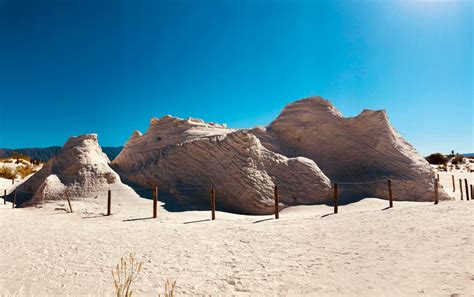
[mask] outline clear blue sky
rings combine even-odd
[[[240,1],[107,1],[65,0],[43,1],[0,0],[0,147],[40,147],[63,144],[69,136],[93,132],[98,133],[101,146],[122,146],[134,129],[146,130],[151,117],[169,114],[182,117],[198,117],[208,121],[226,123],[231,127],[249,127],[268,124],[287,103],[306,96],[319,95],[331,100],[345,116],[354,116],[364,109],[386,109],[395,128],[423,154],[435,151],[448,152],[452,149],[461,152],[473,152],[473,5],[471,1]]]

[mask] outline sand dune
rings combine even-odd
[[[46,203],[42,209],[29,208],[12,210],[10,204],[0,204],[1,245],[0,260],[0,296],[114,296],[111,270],[121,255],[133,251],[144,263],[144,268],[135,285],[136,296],[156,296],[167,279],[177,280],[177,295],[292,296],[449,296],[456,293],[466,296],[474,295],[474,257],[472,252],[474,228],[474,201],[444,201],[437,205],[425,202],[395,202],[394,208],[385,210],[388,201],[372,198],[341,207],[338,215],[331,215],[332,208],[324,205],[291,207],[282,211],[280,220],[275,220],[270,216],[246,216],[217,212],[217,221],[209,221],[210,213],[206,211],[168,212],[160,206],[157,219],[150,219],[152,212],[152,201],[140,200],[132,204],[113,205],[111,217],[103,217],[105,196],[96,199],[94,204],[84,200],[73,202],[74,214],[68,214],[53,203]],[[449,189],[444,177],[441,173],[441,183]]]

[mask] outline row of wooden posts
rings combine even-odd
[[[211,188],[210,207],[211,205],[211,220],[215,220],[216,202],[216,193],[215,188]],[[275,184],[274,191],[274,213],[275,219],[279,219],[279,195],[278,188]],[[338,185],[336,182],[333,187],[333,204],[334,214],[338,214]],[[153,218],[157,218],[158,187],[156,185],[153,189]],[[387,180],[389,199],[389,208],[393,208],[392,184],[392,180]],[[111,216],[112,191],[108,189],[107,206],[107,211],[106,215]],[[434,204],[438,204],[438,190],[439,174],[434,183]],[[73,212],[68,192],[66,191],[65,193],[68,203],[69,208],[71,213]],[[466,200],[469,200],[468,183],[466,178],[465,180],[466,196]],[[12,209],[16,204],[16,190],[14,190]],[[462,179],[459,179],[460,188],[461,194],[461,200],[463,200],[462,183]],[[471,194],[471,199],[474,200],[472,183],[470,186]],[[453,192],[455,192],[455,184],[454,175],[452,176],[453,186]],[[4,190],[4,204],[6,204],[6,196],[8,191]]]
[[[215,213],[216,209],[216,193],[215,188],[211,188],[210,192],[211,194],[210,200],[211,216],[211,221],[216,219]],[[279,196],[278,187],[279,186],[275,185],[274,190],[274,215],[275,219],[279,219]],[[339,184],[335,183],[333,189],[333,208],[334,214],[338,214],[338,185]],[[153,218],[157,218],[158,187],[153,187]],[[387,180],[389,199],[389,208],[393,207],[392,183],[391,179]],[[438,179],[435,179],[435,186],[434,184],[435,195],[434,204],[438,204]],[[109,190],[108,195],[107,216],[111,215],[111,190]]]
[[[474,200],[473,187],[473,185],[472,184],[468,186],[468,181],[466,177],[464,180],[465,188],[466,200]],[[463,194],[462,179],[459,179],[459,187],[461,200],[463,200]],[[456,185],[454,175],[452,175],[452,178],[453,192],[456,192]],[[470,190],[470,199],[469,196],[469,188]]]
[[[157,210],[158,192],[158,187],[154,187],[153,190],[153,218],[157,218]],[[107,209],[107,214],[105,215],[110,216],[111,214],[111,209],[112,191],[110,190],[108,190]],[[213,215],[214,217],[214,214]]]
[[[215,188],[211,188],[210,192],[211,194],[210,200],[211,216],[211,221],[216,219],[215,211],[216,213],[216,193]],[[157,218],[157,212],[158,192],[158,188],[156,185],[153,189],[153,218]],[[274,194],[275,208],[274,212],[275,216],[275,219],[279,219],[279,205],[278,188],[276,185],[274,188]],[[111,190],[108,190],[107,208],[107,212],[106,216],[111,216],[111,202],[112,194]],[[67,196],[70,208],[72,213],[72,209],[69,201],[69,196]],[[5,198],[6,196],[6,190],[5,192]],[[337,184],[336,187],[337,189]]]

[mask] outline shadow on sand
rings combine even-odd
[[[82,217],[82,219],[86,219],[97,218],[107,217],[106,216],[105,214],[98,214],[100,215],[88,216]]]
[[[263,219],[253,222],[253,224],[259,223],[267,221],[274,220],[273,216],[272,218],[269,218]]]
[[[205,188],[201,189],[190,189],[185,192],[183,191],[186,195],[194,196],[198,199],[191,204],[185,201],[177,199],[171,195],[166,191],[159,189],[158,194],[158,202],[164,203],[163,208],[170,212],[198,211],[210,211],[209,200],[210,197],[209,190],[210,189]],[[146,188],[143,186],[138,185],[132,182],[123,180],[122,182],[129,186],[141,197],[147,199],[153,199],[153,192],[152,187]],[[200,203],[197,201],[203,201]],[[218,208],[218,202],[217,205]]]
[[[203,220],[198,220],[185,222],[182,224],[186,224],[197,223],[211,221],[210,219],[201,219]]]
[[[130,219],[121,220],[124,222],[128,222],[137,221],[146,220],[153,219],[153,217],[146,217],[142,218],[138,218]]]

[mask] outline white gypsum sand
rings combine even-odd
[[[210,222],[210,211],[167,212],[160,204],[158,219],[152,219],[152,201],[133,197],[126,204],[117,198],[120,192],[113,193],[112,216],[104,218],[106,191],[91,203],[86,199],[73,202],[73,215],[54,208],[67,208],[65,201],[45,203],[42,209],[32,208],[11,209],[11,204],[0,203],[0,272],[0,296],[115,296],[111,272],[121,256],[132,251],[145,264],[134,286],[136,296],[152,296],[162,292],[165,280],[177,280],[176,295],[299,296],[330,296],[334,295],[367,296],[446,296],[453,294],[474,295],[474,274],[473,233],[474,201],[441,201],[438,205],[428,202],[394,202],[394,209],[383,210],[389,201],[370,198],[356,203],[339,207],[339,214],[331,216],[332,208],[324,205],[291,207],[282,211],[279,220],[273,220],[271,216],[247,216],[218,212],[216,221]],[[440,173],[441,183],[449,194],[451,187],[450,180]],[[472,172],[468,177],[473,181]]]

